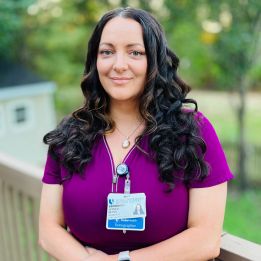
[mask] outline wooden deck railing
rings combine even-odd
[[[48,256],[38,245],[38,220],[39,202],[41,190],[41,184],[40,180],[42,173],[42,169],[37,168],[1,154],[0,155],[0,261],[50,261],[55,259]]]
[[[47,255],[38,245],[38,220],[39,202],[42,184],[41,179],[43,170],[24,163],[0,153],[0,261],[54,261],[55,259]],[[215,260],[224,261],[244,261],[248,260],[255,261],[261,261],[261,246],[226,233],[222,234],[222,242],[221,255]]]

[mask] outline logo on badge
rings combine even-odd
[[[111,199],[108,200],[110,205],[113,205],[114,203],[114,199],[109,198]]]

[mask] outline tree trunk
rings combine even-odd
[[[244,75],[241,79],[239,88],[239,92],[240,102],[238,110],[239,135],[239,147],[238,168],[238,172],[240,187],[240,191],[244,191],[248,188],[247,171],[246,167],[247,157],[247,146],[245,134],[246,127],[245,124],[246,100],[247,91],[251,85],[251,80],[248,76],[249,70],[260,60],[261,50],[261,14],[259,13],[254,24],[253,36],[252,41],[252,46],[249,47],[250,50],[247,61],[247,65],[248,71],[245,71]]]
[[[238,158],[238,173],[240,189],[241,191],[245,191],[247,189],[248,185],[247,177],[246,164],[247,159],[246,146],[246,141],[245,132],[246,128],[245,123],[246,100],[246,89],[247,85],[246,80],[243,79],[240,84],[239,89],[239,95],[240,101],[238,109],[238,119],[239,129],[238,127],[239,133],[239,141],[238,146],[239,144],[238,153],[239,151]]]

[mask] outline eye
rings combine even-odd
[[[131,55],[136,57],[139,56],[144,55],[144,53],[139,51],[133,50],[135,51],[131,51]]]
[[[112,51],[110,50],[102,50],[98,52],[100,53],[98,54],[100,54],[104,56],[108,56],[112,54]]]

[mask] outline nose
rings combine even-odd
[[[113,66],[113,71],[114,69],[117,73],[121,73],[127,70],[128,69],[128,65],[126,60],[126,56],[125,58],[124,54],[118,54],[115,56],[115,60]]]

